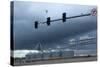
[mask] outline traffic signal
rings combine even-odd
[[[35,21],[35,29],[39,28],[38,27],[38,21]]]
[[[49,27],[50,23],[50,17],[48,17],[47,20],[47,24]]]
[[[62,16],[62,21],[65,22],[66,22],[66,13],[63,13]]]

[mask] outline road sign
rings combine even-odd
[[[91,11],[91,15],[94,16],[98,15],[97,14],[97,9],[95,8],[94,7]]]

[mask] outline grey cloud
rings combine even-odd
[[[92,8],[97,7],[95,6],[90,6],[74,5],[67,5],[63,4],[65,5],[59,4],[61,5],[57,4],[58,5],[53,4],[49,5],[51,4],[41,3],[25,2],[21,1],[23,2],[15,2],[14,9],[14,29],[15,45],[15,49],[30,49],[34,47],[38,42],[40,42],[44,44],[43,46],[54,46],[56,45],[51,45],[55,42],[62,40],[63,38],[67,38],[68,39],[77,35],[78,35],[88,32],[93,31],[91,30],[96,30],[96,21],[97,23],[96,18],[98,17],[94,16],[83,17],[81,18],[71,19],[67,20],[64,24],[62,21],[58,21],[53,23],[52,22],[50,26],[48,26],[45,24],[40,24],[38,29],[35,29],[34,26],[34,21],[38,20],[39,22],[42,21],[46,21],[46,19],[49,15],[50,16],[52,20],[53,19],[61,18],[63,12],[66,12],[67,14],[67,16],[71,16],[78,15],[82,13],[89,13]],[[45,10],[48,10],[48,12],[46,15]],[[45,45],[46,44],[48,45]]]

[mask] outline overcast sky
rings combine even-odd
[[[37,30],[36,28],[35,30],[34,25],[34,21],[38,21],[41,22],[46,21],[47,16],[48,17],[51,17],[51,19],[58,19],[62,17],[62,13],[65,12],[66,12],[68,17],[71,16],[73,16],[83,14],[89,13],[92,11],[90,10],[97,7],[95,6],[91,6],[75,5],[58,4],[44,3],[39,3],[29,2],[19,1],[15,1],[14,4],[14,22],[13,20],[14,26],[14,43],[15,41],[14,45],[15,49],[34,49],[34,46],[36,46],[36,44],[41,43],[43,47],[47,48],[50,47],[55,47],[58,45],[54,43],[61,43],[66,40],[66,43],[69,39],[74,38],[81,37],[83,35],[88,35],[96,37],[96,16],[90,16],[77,18],[65,20],[67,21],[64,24],[62,21],[58,21],[51,23],[50,27],[45,24],[40,24]],[[64,45],[60,45],[61,47]],[[48,10],[48,12],[45,11]]]

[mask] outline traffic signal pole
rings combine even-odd
[[[87,14],[79,15],[76,16],[66,17],[66,19],[78,18],[78,17],[89,16],[92,14],[90,13]],[[60,19],[50,20],[50,22],[53,22],[63,20],[62,18]],[[41,22],[39,23],[43,23],[43,24],[47,22]]]
[[[90,16],[90,15],[95,16],[96,15],[96,13],[97,12],[95,8],[94,10],[92,9],[91,13],[87,13],[87,14],[81,14],[81,15],[77,15],[77,16],[66,17],[66,13],[65,12],[62,14],[62,18],[58,19],[51,20],[50,17],[48,17],[46,22],[39,22],[39,23],[37,23],[38,21],[37,22],[35,21],[35,25],[37,25],[37,26],[35,26],[35,28],[38,28],[38,24],[45,24],[46,23],[49,26],[50,25],[50,22],[55,22],[55,21],[59,21],[62,20],[62,22],[66,22],[66,19],[79,18],[79,17]],[[36,23],[37,23],[37,24]]]

